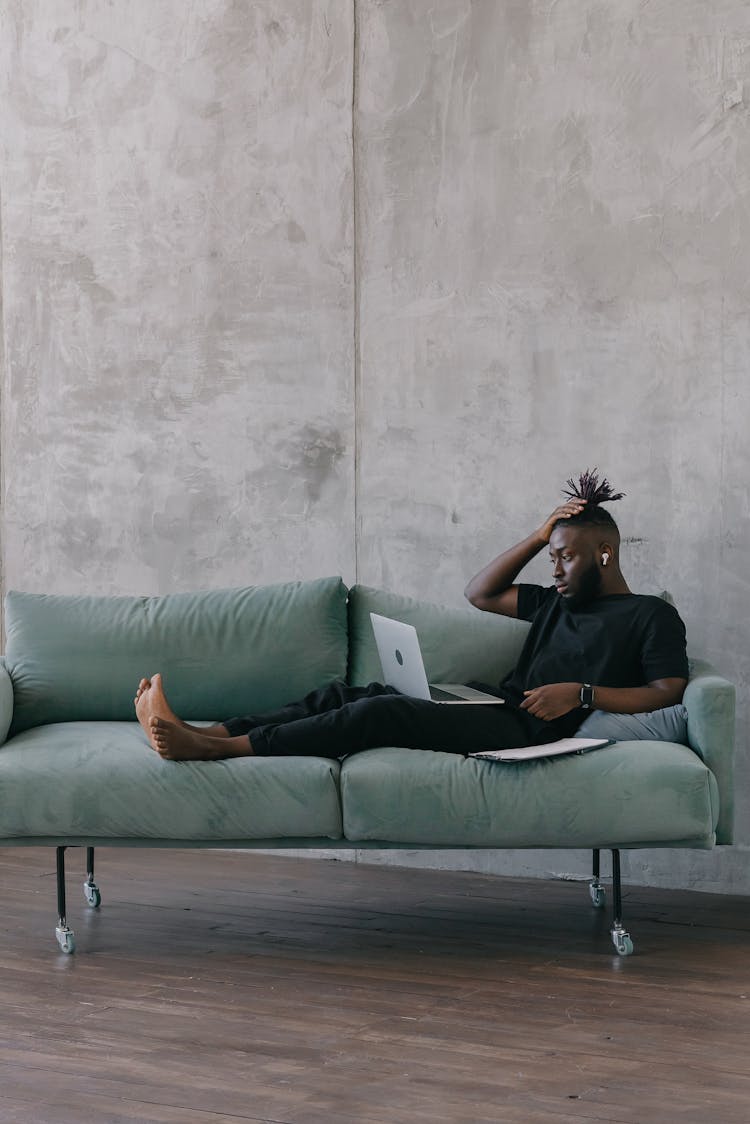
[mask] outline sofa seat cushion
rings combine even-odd
[[[627,847],[679,843],[701,847],[712,847],[718,815],[718,789],[713,775],[691,749],[671,742],[639,741],[614,744],[583,755],[508,765],[479,761],[448,753],[388,748],[366,751],[343,761],[341,782],[345,837],[351,841],[383,841],[407,845],[509,847]]]
[[[195,840],[235,840],[341,838],[341,817],[338,790],[339,762],[319,758],[245,758],[212,763],[163,761],[148,745],[138,723],[100,722],[71,722],[34,728],[16,736],[0,748],[0,838],[28,837],[49,838],[85,837],[122,839]]]

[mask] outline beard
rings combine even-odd
[[[600,594],[602,582],[602,574],[596,562],[592,562],[590,566],[582,573],[578,581],[578,587],[575,593],[563,598],[563,606],[569,611],[576,611],[586,606]]]

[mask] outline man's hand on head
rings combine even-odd
[[[558,506],[539,528],[535,530],[523,540],[505,551],[476,574],[466,586],[465,597],[478,609],[514,618],[518,617],[518,587],[516,580],[522,569],[548,545],[555,525],[559,521],[572,518],[585,510],[586,500],[575,497]]]
[[[539,529],[539,535],[545,542],[549,542],[552,532],[557,521],[571,518],[572,516],[579,515],[584,509],[587,502],[585,499],[575,498],[567,501],[557,507],[545,521]]]
[[[551,721],[563,716],[580,706],[580,696],[581,684],[576,682],[566,682],[545,685],[524,692],[525,698],[520,707],[535,717],[544,721]]]

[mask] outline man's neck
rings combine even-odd
[[[602,574],[602,581],[599,596],[630,594],[631,591],[621,571],[614,570],[610,572]]]

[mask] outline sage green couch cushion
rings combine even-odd
[[[81,720],[132,720],[134,693],[140,678],[161,671],[172,707],[185,719],[219,719],[277,707],[346,672],[347,642],[346,588],[339,577],[312,581],[151,597],[70,597],[9,592],[6,598],[6,667],[12,680],[15,699],[11,734],[42,724]]]
[[[357,584],[349,591],[349,633],[350,637],[349,682],[354,686],[382,680],[382,671],[375,643],[369,613],[373,612],[411,624],[416,628],[429,681],[468,683],[474,680],[496,686],[515,665],[529,627],[527,623],[467,608],[453,609]]]
[[[27,729],[0,748],[0,838],[64,839],[72,838],[236,841],[293,837],[301,839],[341,837],[338,762],[317,758],[246,758],[214,763],[163,761],[148,745],[138,723],[100,722],[68,722]]]
[[[673,743],[642,741],[618,743],[581,756],[511,765],[483,762],[447,753],[389,748],[369,750],[343,761],[341,783],[345,838],[352,842],[385,841],[407,845],[507,847],[621,847],[677,843],[699,847],[712,847],[718,815],[718,788],[712,773],[691,749]]]

